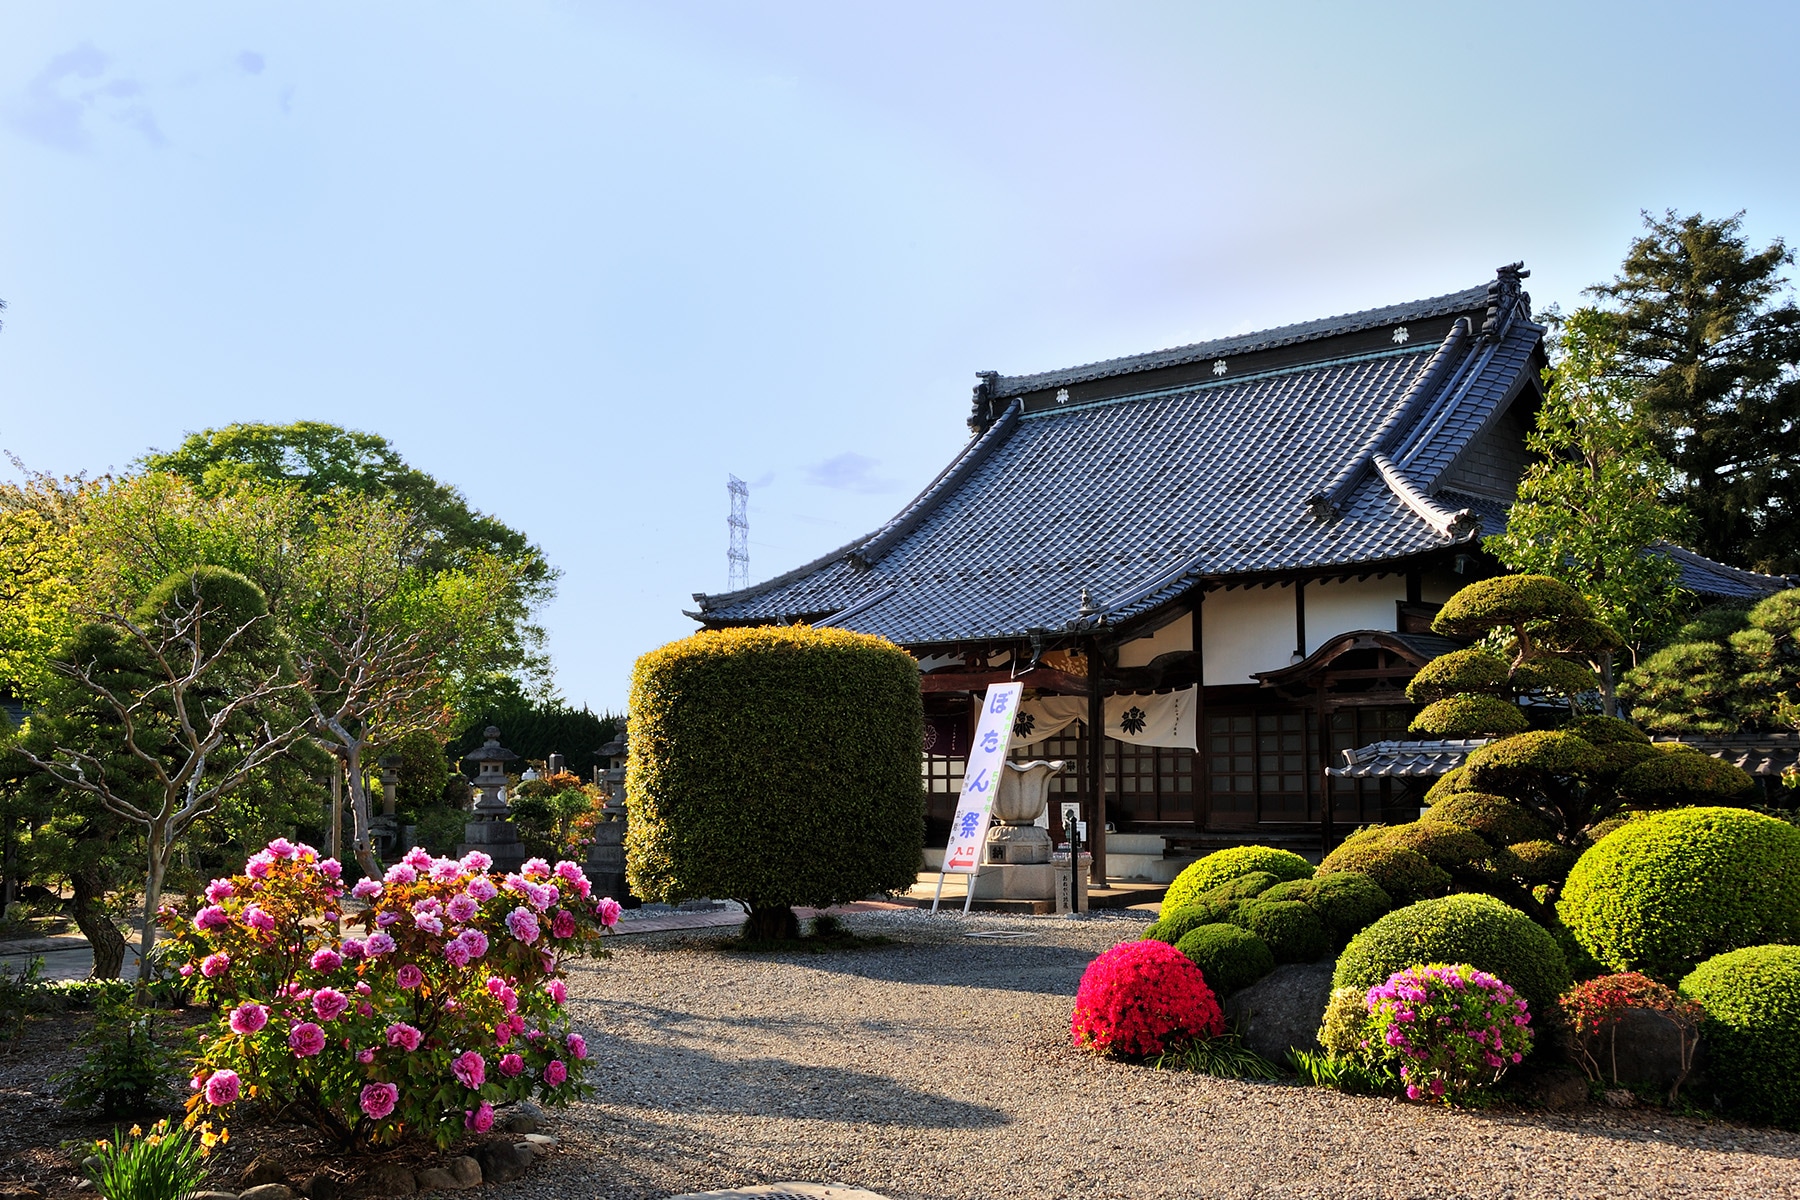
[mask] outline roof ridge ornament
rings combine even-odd
[[[1521,288],[1522,281],[1530,276],[1530,271],[1524,269],[1523,260],[1498,267],[1495,280],[1488,285],[1488,304],[1485,320],[1481,330],[1481,340],[1487,343],[1496,342],[1502,337],[1522,306],[1527,320],[1530,315],[1530,296]]]
[[[976,372],[979,382],[973,389],[971,416],[967,423],[972,433],[978,435],[986,432],[1000,414],[995,410],[1000,372],[989,370]]]

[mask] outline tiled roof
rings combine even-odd
[[[1675,560],[1681,571],[1680,586],[1703,596],[1724,599],[1757,600],[1795,586],[1796,581],[1790,577],[1772,576],[1729,566],[1682,547],[1667,543],[1658,543],[1654,550]]]
[[[1410,741],[1381,741],[1343,752],[1347,766],[1328,769],[1329,775],[1348,778],[1391,777],[1438,777],[1461,765],[1468,753],[1488,743],[1486,738]]]
[[[1034,629],[1068,629],[1131,618],[1172,599],[1203,579],[1225,582],[1276,572],[1363,568],[1470,542],[1483,532],[1464,499],[1436,494],[1436,482],[1464,447],[1534,376],[1542,327],[1532,324],[1516,273],[1503,272],[1498,284],[1424,302],[1245,337],[1285,343],[1342,335],[1347,320],[1374,328],[1427,311],[1465,313],[1440,345],[1427,342],[1295,363],[1258,373],[1034,412],[1013,399],[930,488],[879,531],[785,575],[739,592],[696,597],[708,626],[805,619],[883,635],[906,645],[1019,638]]]

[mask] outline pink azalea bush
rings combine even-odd
[[[1502,980],[1466,964],[1429,964],[1397,972],[1365,995],[1367,1016],[1360,1043],[1361,1055],[1372,1064],[1398,1070],[1400,1081],[1410,1099],[1440,1098],[1448,1103],[1477,1087],[1492,1085],[1532,1048],[1531,1016],[1527,1002]]]
[[[1087,967],[1079,986],[1070,1030],[1076,1045],[1133,1056],[1154,1055],[1185,1041],[1222,1034],[1226,1026],[1218,1002],[1198,967],[1168,943],[1153,940],[1124,942],[1102,953]]]
[[[570,957],[598,950],[598,939],[619,919],[617,903],[591,897],[589,883],[573,863],[533,860],[503,879],[490,874],[487,855],[442,860],[417,847],[377,879],[344,888],[338,863],[280,838],[247,861],[244,874],[212,881],[197,912],[164,911],[162,918],[191,987],[218,1008],[218,1024],[200,1038],[189,1110],[222,1109],[244,1098],[297,1111],[346,1144],[383,1144],[414,1135],[445,1145],[466,1132],[490,1129],[495,1105],[533,1097],[547,1105],[565,1105],[582,1092],[587,1043],[570,1029],[563,972]],[[367,906],[353,917],[345,911],[350,896]]]

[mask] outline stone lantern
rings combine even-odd
[[[625,765],[628,752],[627,732],[622,728],[616,738],[600,748],[597,755],[606,765],[596,771],[596,783],[604,798],[600,817],[594,825],[584,870],[597,895],[610,896],[628,903],[623,840],[627,818],[624,802]]]
[[[511,822],[506,793],[508,782],[505,765],[519,756],[499,744],[499,728],[491,726],[484,731],[485,743],[464,758],[477,764],[477,773],[472,782],[476,795],[465,830],[466,841],[457,847],[459,856],[478,849],[493,858],[493,869],[502,872],[518,871],[526,859],[525,851]]]

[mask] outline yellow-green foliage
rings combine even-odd
[[[1548,576],[1523,574],[1490,578],[1465,587],[1450,598],[1434,619],[1433,631],[1452,637],[1478,637],[1492,630],[1538,620],[1554,620],[1567,617],[1592,618],[1594,614],[1588,602],[1572,588]]]
[[[1670,805],[1705,799],[1730,799],[1743,796],[1756,786],[1752,777],[1738,767],[1680,743],[1661,743],[1647,756],[1621,774],[1618,785],[1621,792],[1636,802],[1647,806]]]
[[[1672,982],[1714,954],[1750,946],[1800,941],[1800,828],[1744,809],[1711,807],[1670,810],[1625,823],[1588,849],[1570,871],[1557,911],[1581,946],[1614,971],[1635,970]]]
[[[1532,884],[1561,883],[1577,859],[1577,852],[1570,847],[1548,840],[1534,840],[1515,843],[1499,848],[1494,854],[1494,866],[1505,874]]]
[[[1332,986],[1369,988],[1384,982],[1392,972],[1427,963],[1467,963],[1492,974],[1515,988],[1529,1003],[1535,1019],[1542,1020],[1550,1006],[1570,985],[1570,973],[1562,952],[1549,932],[1522,913],[1487,895],[1460,894],[1413,904],[1384,916],[1353,938],[1338,961]]]
[[[1261,846],[1243,846],[1224,849],[1205,856],[1185,868],[1171,884],[1165,895],[1164,909],[1173,909],[1191,903],[1214,888],[1255,872],[1267,872],[1279,880],[1309,878],[1314,872],[1314,867],[1302,857],[1289,851]]]
[[[1340,987],[1332,990],[1317,1037],[1321,1044],[1330,1055],[1336,1058],[1351,1058],[1361,1048],[1362,1034],[1367,1019],[1366,988]]]
[[[1210,904],[1201,903],[1171,909],[1165,906],[1159,918],[1146,929],[1140,940],[1158,940],[1173,945],[1194,928],[1220,920],[1218,908]]]
[[[1486,735],[1504,735],[1522,732],[1528,729],[1528,722],[1516,704],[1496,697],[1487,695],[1467,695],[1437,700],[1425,707],[1410,724],[1409,732],[1443,738],[1462,738]]]
[[[1800,946],[1770,945],[1735,950],[1707,960],[1680,982],[1680,992],[1704,1006],[1708,1072],[1714,1091],[1728,1110],[1796,1129],[1800,1124],[1800,995]]]
[[[1650,745],[1650,737],[1627,720],[1595,714],[1588,714],[1571,719],[1562,726],[1560,731],[1578,736],[1596,746],[1623,744]]]
[[[1425,805],[1438,805],[1453,794],[1480,792],[1469,778],[1466,768],[1459,766],[1448,771],[1436,781],[1426,793],[1424,800]]]
[[[1221,923],[1198,926],[1179,939],[1175,947],[1198,967],[1211,990],[1221,998],[1258,980],[1274,969],[1275,962],[1271,951],[1261,938],[1235,925]]]
[[[923,840],[923,795],[919,774],[923,720],[916,662],[884,639],[844,631],[791,626],[705,631],[646,654],[635,665],[630,703],[632,716],[627,794],[627,867],[633,893],[658,902],[701,896],[738,899],[755,908],[831,904],[907,887],[916,878]]]
[[[1459,792],[1444,796],[1431,806],[1422,820],[1427,823],[1445,822],[1472,830],[1490,844],[1498,846],[1546,838],[1550,832],[1547,826],[1517,802],[1503,797],[1477,792]]]
[[[1429,822],[1421,821],[1392,828],[1384,839],[1386,844],[1406,848],[1417,852],[1436,865],[1446,868],[1461,866],[1487,858],[1491,852],[1489,844],[1471,829],[1443,820]]]
[[[1576,696],[1599,690],[1601,685],[1598,677],[1591,669],[1562,658],[1548,656],[1531,658],[1513,668],[1509,678],[1512,689],[1520,693],[1542,693],[1555,696]]]
[[[1383,835],[1354,842],[1346,841],[1325,858],[1319,869],[1319,874],[1326,876],[1342,872],[1355,872],[1369,876],[1397,905],[1405,905],[1424,898],[1443,895],[1451,885],[1451,876],[1416,851],[1387,843]]]
[[[1591,773],[1599,768],[1602,760],[1596,748],[1581,738],[1559,731],[1532,731],[1494,742],[1473,751],[1464,762],[1470,782],[1483,789],[1494,783],[1503,787],[1521,776],[1530,774],[1571,775]]]
[[[1330,949],[1331,938],[1320,918],[1308,904],[1297,900],[1268,900],[1253,898],[1236,905],[1227,921],[1258,935],[1268,947],[1276,963],[1313,962],[1325,956]]]
[[[1416,703],[1427,704],[1462,694],[1484,693],[1498,695],[1506,692],[1508,684],[1508,666],[1498,656],[1480,646],[1448,653],[1429,661],[1420,668],[1406,688],[1408,697]]]

